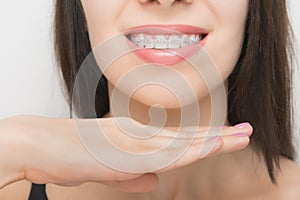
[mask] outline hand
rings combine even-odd
[[[212,137],[207,137],[207,133],[208,127],[199,127],[192,133],[179,133],[169,128],[164,128],[160,134],[149,139],[143,140],[132,137],[125,134],[117,127],[113,118],[89,119],[80,119],[84,122],[96,122],[101,126],[103,131],[109,139],[113,143],[125,151],[136,153],[158,151],[157,156],[173,156],[175,152],[180,152],[184,146],[190,145],[186,152],[176,161],[157,169],[151,171],[153,164],[152,160],[148,160],[135,166],[140,167],[138,173],[124,172],[113,169],[98,161],[92,153],[84,146],[76,127],[75,119],[57,119],[27,115],[23,115],[0,120],[0,141],[7,141],[2,148],[6,155],[0,154],[9,166],[12,176],[8,176],[10,180],[6,183],[24,179],[40,184],[47,183],[52,183],[67,186],[72,186],[81,184],[88,181],[100,182],[127,192],[144,192],[152,190],[157,184],[158,180],[155,173],[168,171],[182,166],[190,164],[198,160],[222,153],[226,153],[239,150],[247,146],[249,142],[249,137],[252,132],[252,127],[247,125],[245,129],[234,127],[225,127],[221,129],[220,136]],[[107,151],[99,141],[99,147],[101,151],[109,153],[113,159],[117,156],[116,152]],[[180,142],[175,143],[167,150],[161,149],[175,139]],[[127,164],[126,162],[132,163],[136,161],[125,159],[120,161],[122,166]],[[124,118],[125,121],[130,118]],[[234,135],[243,132],[243,134]]]

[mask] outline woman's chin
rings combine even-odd
[[[155,85],[148,85],[143,87],[138,90],[132,95],[132,99],[136,101],[149,107],[155,106],[159,106],[165,109],[178,109],[198,102],[198,100],[195,94],[188,94],[182,90],[181,94],[176,93],[176,94],[173,93],[169,90],[168,89],[161,86]]]

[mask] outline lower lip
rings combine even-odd
[[[198,43],[194,45],[185,47],[184,48],[161,50],[157,49],[153,49],[141,48],[134,43],[130,41],[127,37],[125,37],[127,41],[128,45],[134,52],[137,56],[143,60],[148,63],[153,63],[157,64],[170,66],[175,65],[183,61],[193,55],[197,53],[205,44],[208,35],[205,35],[207,36]]]

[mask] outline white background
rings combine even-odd
[[[31,114],[42,115],[52,117],[68,117],[68,108],[63,96],[53,55],[52,36],[52,25],[54,10],[52,1],[27,0],[25,1],[7,1],[3,2],[0,8],[0,25],[1,29],[0,36],[0,119],[8,116],[20,114]],[[288,0],[290,9],[290,13],[292,20],[296,37],[300,40],[300,0]],[[300,71],[298,66],[295,72],[295,96],[297,108],[296,109],[296,121],[300,122]],[[295,144],[300,143],[300,125],[296,123],[295,132],[296,137]],[[297,57],[300,58],[300,51],[297,51]],[[298,155],[298,163],[300,163],[300,155]],[[299,41],[297,48],[300,48]]]

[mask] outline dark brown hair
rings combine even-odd
[[[259,156],[262,155],[268,170],[271,181],[276,184],[276,177],[275,170],[280,169],[279,160],[279,155],[294,160],[294,148],[292,144],[292,116],[291,87],[292,75],[289,61],[290,49],[291,45],[290,40],[290,27],[285,0],[249,0],[249,11],[246,26],[245,36],[242,51],[238,62],[229,78],[228,95],[228,119],[230,124],[234,124],[246,121],[250,122],[254,126],[254,131],[251,140],[251,145]],[[80,0],[56,0],[55,27],[55,49],[57,60],[61,70],[70,107],[71,113],[73,108],[80,115],[89,118],[88,114],[85,114],[85,110],[90,110],[86,108],[78,101],[72,106],[73,87],[75,78],[79,68],[87,55],[91,52],[91,48],[87,31],[85,17]],[[92,109],[96,110],[97,117],[101,117],[109,111],[109,107],[107,81],[103,75],[98,85],[95,98],[96,106]],[[87,90],[88,86],[86,87],[83,92]]]

